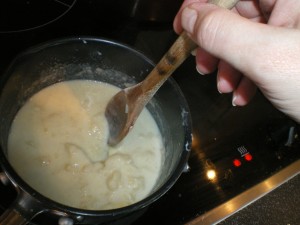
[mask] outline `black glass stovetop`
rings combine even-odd
[[[259,92],[248,106],[242,107],[233,107],[231,103],[231,95],[219,94],[216,88],[216,75],[212,74],[205,76],[196,73],[194,59],[192,55],[176,72],[173,76],[181,88],[190,107],[193,125],[193,143],[189,163],[190,170],[183,174],[170,191],[148,208],[144,215],[132,224],[137,225],[184,224],[225,202],[271,176],[300,158],[299,144],[299,126],[274,108]],[[0,4],[0,74],[5,70],[11,60],[20,52],[33,45],[53,39],[74,36],[91,36],[111,39],[131,46],[142,52],[156,63],[176,37],[172,29],[172,21],[164,22],[136,21],[122,12],[122,8],[117,7],[118,1],[102,0],[95,1],[89,0],[29,1],[6,1]],[[0,208],[2,213],[15,198],[15,192],[11,187],[0,184]]]

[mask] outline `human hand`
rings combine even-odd
[[[244,105],[248,103],[255,92],[256,86],[260,89],[265,96],[280,110],[300,123],[300,0],[242,0],[231,11],[220,8],[211,4],[206,3],[208,0],[185,0],[174,21],[174,28],[177,33],[181,33],[184,28],[191,37],[199,46],[196,55],[196,66],[198,71],[202,74],[207,74],[213,72],[218,66],[217,85],[219,92],[224,93],[233,92],[233,105]]]

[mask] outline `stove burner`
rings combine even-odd
[[[0,33],[13,33],[31,30],[44,26],[53,22],[57,20],[67,13],[73,6],[77,0],[42,0],[44,1],[36,0],[10,0],[8,1],[3,1],[0,5]]]

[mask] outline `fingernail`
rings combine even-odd
[[[237,96],[234,92],[233,94],[232,103],[233,106],[237,106],[235,102],[237,98]]]
[[[195,49],[191,52],[191,55],[196,56],[197,50],[197,48]]]
[[[218,70],[217,79],[217,89],[220,94],[222,94],[222,91],[221,93],[220,88],[222,80],[221,80],[219,75],[219,71]]]
[[[197,65],[196,68],[197,72],[201,75],[205,75],[205,73],[201,71],[198,67]]]
[[[221,92],[219,87],[220,85],[219,81],[218,83],[217,81],[217,89],[220,94],[222,94],[222,92]]]
[[[187,7],[183,10],[182,15],[182,26],[188,33],[192,33],[193,32],[195,23],[198,15],[197,11],[188,7]]]

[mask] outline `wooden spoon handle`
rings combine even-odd
[[[145,93],[149,92],[150,99],[158,89],[165,81],[182,63],[190,54],[192,50],[194,50],[197,46],[188,36],[185,30],[177,39],[171,47],[147,77],[141,84],[142,91]],[[208,2],[219,6],[225,8],[230,9],[235,6],[235,4],[240,0],[209,0]]]

